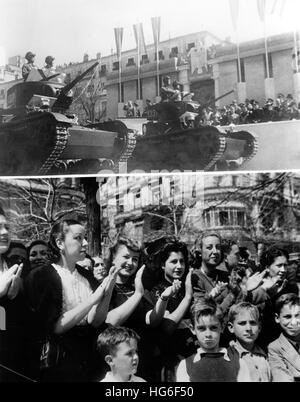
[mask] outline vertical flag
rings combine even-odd
[[[259,16],[262,22],[266,21],[265,20],[266,14],[266,0],[257,0],[257,4]]]
[[[122,89],[121,70],[121,56],[122,48],[123,32],[123,28],[114,28],[115,37],[117,54],[118,55],[119,69],[119,98],[118,100],[121,104],[122,100]]]
[[[138,76],[137,87],[138,99],[141,99],[142,95],[141,94],[140,70],[140,56],[141,54],[145,54],[147,53],[144,36],[143,28],[142,23],[138,23],[133,25],[134,32],[137,48],[137,60]]]
[[[158,46],[160,38],[160,25],[161,17],[152,17],[151,19],[152,23],[152,27],[154,39],[155,48],[156,52],[158,50]]]
[[[145,54],[147,53],[145,41],[144,36],[143,27],[142,23],[138,23],[133,25],[134,33],[137,46],[138,53],[141,54]]]
[[[230,7],[231,13],[232,22],[235,30],[237,30],[237,26],[239,11],[239,0],[229,0]]]
[[[271,12],[273,14],[277,12],[280,16],[283,14],[284,9],[286,2],[286,0],[274,0],[273,6]]]
[[[266,12],[267,12],[266,8],[267,4],[267,0],[257,0],[257,4],[258,12],[260,18],[263,24],[264,28],[264,32],[265,52],[265,56],[266,74],[266,78],[269,79],[270,77],[269,63],[268,50],[267,36],[266,19]]]
[[[241,71],[240,52],[239,37],[238,26],[239,6],[239,0],[229,0],[232,22],[236,33],[237,47],[237,52],[238,72],[238,82],[242,82]]]
[[[120,59],[121,55],[122,48],[123,34],[123,28],[114,28],[115,37],[116,45],[117,54],[119,59]]]
[[[156,58],[157,76],[157,95],[159,95],[159,62],[158,49],[160,37],[160,24],[161,18],[159,17],[153,17],[151,18],[154,41]]]

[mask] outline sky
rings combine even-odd
[[[59,64],[82,61],[84,53],[88,53],[91,58],[95,58],[98,51],[104,56],[116,51],[113,27],[124,27],[122,51],[135,48],[135,43],[132,25],[138,22],[143,23],[146,44],[154,43],[151,24],[151,17],[161,16],[161,31],[160,40],[167,40],[174,37],[205,30],[209,31],[222,39],[229,37],[235,43],[236,37],[231,18],[229,0],[93,0],[0,0],[0,65],[5,64],[10,56],[23,55],[29,50],[36,53],[36,64],[42,66],[47,55],[55,56],[55,64]],[[285,2],[282,15],[279,11],[267,17],[267,33],[271,35],[290,32],[294,29],[299,29],[300,0],[276,0]],[[239,40],[243,41],[263,37],[263,25],[258,16],[256,0],[239,0]],[[275,0],[266,0],[270,11]]]

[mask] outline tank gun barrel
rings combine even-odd
[[[223,94],[218,97],[217,98],[213,97],[207,102],[202,105],[202,107],[204,107],[208,106],[212,103],[214,103],[220,100],[221,99],[222,99],[228,95],[234,92],[233,88],[232,90],[229,91]]]
[[[62,88],[60,89],[58,97],[53,105],[52,110],[57,110],[57,111],[61,110],[65,110],[69,108],[69,107],[72,102],[72,97],[68,96],[68,92],[91,71],[100,63],[96,62],[85,71],[68,84]]]
[[[61,90],[61,94],[66,94],[79,82],[91,71],[99,64],[99,62],[95,62],[93,65],[88,68],[88,69],[78,76],[72,81],[64,87]]]

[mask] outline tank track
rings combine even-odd
[[[243,164],[254,157],[257,153],[259,148],[258,138],[259,137],[251,133],[252,138],[253,136],[252,142],[249,138],[247,141],[249,148],[251,148],[250,153],[249,155],[244,158],[243,163]]]
[[[225,151],[226,147],[226,140],[224,136],[220,136],[219,139],[219,147],[217,151],[214,156],[204,168],[203,170],[205,171],[209,171],[210,170],[215,166],[218,161],[222,156]]]
[[[126,138],[125,144],[118,161],[115,164],[113,169],[114,173],[119,173],[120,169],[120,164],[122,163],[126,163],[130,157],[131,157],[136,145],[136,137],[134,133],[127,133]]]
[[[68,127],[68,126],[62,123],[56,123],[56,136],[55,143],[50,155],[49,156],[43,164],[41,168],[39,170],[39,174],[45,175],[55,164],[59,159],[60,156],[64,150],[67,144],[69,136]]]

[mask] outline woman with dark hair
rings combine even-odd
[[[5,381],[17,382],[22,381],[25,369],[23,355],[24,350],[23,337],[24,333],[23,326],[24,313],[23,309],[24,303],[22,296],[22,283],[21,276],[23,264],[13,264],[11,267],[6,255],[10,246],[10,229],[3,209],[0,206],[0,312],[1,316],[0,331],[0,382]]]
[[[170,381],[174,380],[175,368],[181,358],[185,357],[193,353],[196,348],[193,335],[189,328],[190,321],[188,312],[192,299],[192,285],[191,281],[192,269],[188,269],[188,252],[186,244],[175,239],[165,239],[165,243],[158,252],[156,262],[157,281],[152,290],[145,293],[145,297],[150,304],[151,308],[146,315],[146,321],[150,328],[154,328],[155,338],[159,352],[153,368],[156,372],[158,377],[155,381]]]
[[[263,270],[263,278],[259,287],[251,293],[251,302],[259,308],[262,314],[262,329],[257,342],[261,347],[266,348],[268,344],[276,339],[280,333],[280,327],[275,322],[275,305],[276,301],[281,295],[289,293],[294,293],[298,295],[299,291],[296,284],[289,284],[286,278],[288,263],[288,253],[283,249],[273,246],[263,252],[260,261],[261,270]]]
[[[35,325],[33,329],[35,335],[44,341],[43,349],[41,355],[41,369],[40,380],[45,381],[71,382],[78,381],[85,381],[89,379],[95,339],[97,335],[97,330],[105,320],[107,313],[107,296],[114,285],[116,271],[112,269],[107,277],[99,287],[92,274],[92,273],[77,265],[78,261],[84,259],[87,248],[87,243],[85,239],[85,230],[81,223],[75,220],[65,219],[53,225],[51,232],[49,244],[53,260],[52,264],[48,264],[32,270],[26,279],[25,288],[33,314]]]
[[[31,270],[37,268],[41,267],[45,265],[50,262],[49,253],[49,247],[47,242],[39,239],[33,241],[29,244],[27,248],[27,252]]]

